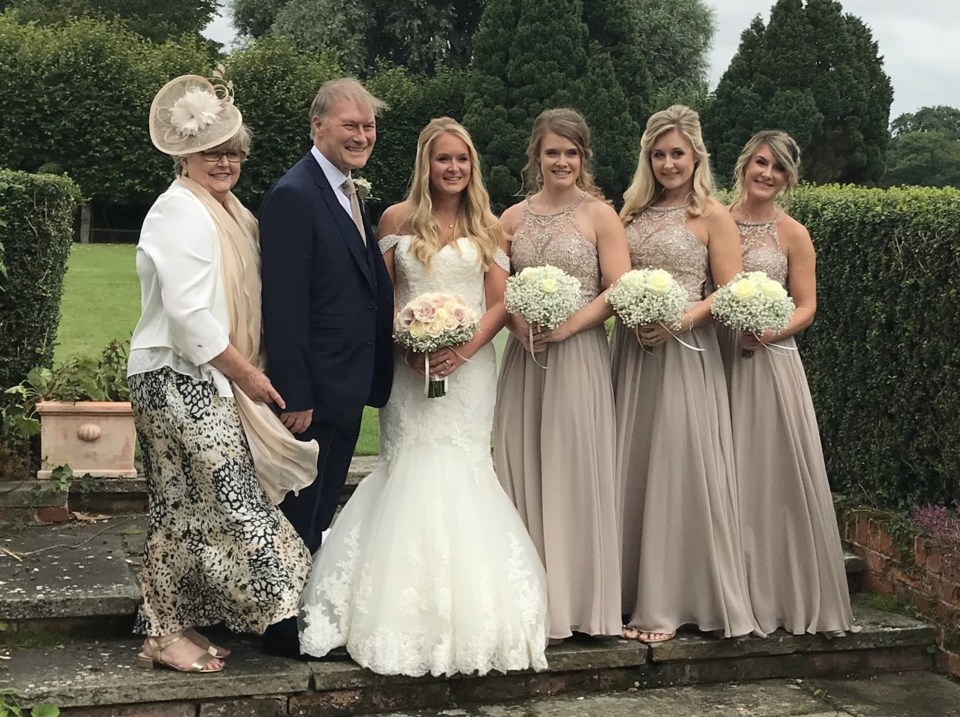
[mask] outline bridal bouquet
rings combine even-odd
[[[412,299],[398,312],[394,324],[394,338],[399,344],[412,351],[427,354],[438,349],[461,344],[473,338],[479,327],[479,316],[456,295],[432,292],[422,294]],[[431,398],[444,396],[446,392],[446,379],[436,380],[430,378],[429,358],[426,356],[425,377],[427,396]]]
[[[722,323],[738,331],[750,333],[758,337],[766,330],[781,332],[786,328],[795,309],[794,303],[783,286],[778,282],[769,278],[764,271],[738,273],[733,279],[716,291],[711,310],[714,316]],[[742,356],[748,358],[752,357],[753,351],[743,350]]]
[[[641,269],[629,271],[621,276],[617,283],[606,292],[606,300],[627,328],[634,328],[640,325],[658,323],[677,330],[686,307],[687,293],[668,271],[660,269]]]
[[[545,265],[536,267],[528,267],[507,279],[504,301],[506,310],[512,314],[521,314],[530,325],[551,329],[556,328],[580,308],[583,302],[581,291],[581,282],[560,269],[551,265]]]

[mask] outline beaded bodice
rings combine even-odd
[[[780,247],[776,229],[777,219],[766,222],[754,222],[738,221],[737,225],[739,232],[743,271],[764,271],[771,278],[786,286],[788,274],[788,262]]]
[[[686,222],[686,206],[674,207],[648,207],[626,227],[626,233],[632,269],[654,268],[668,271],[687,292],[689,301],[700,301],[705,297],[705,286],[711,285],[707,249],[688,228]]]
[[[585,237],[575,218],[576,207],[583,201],[583,195],[578,201],[560,212],[552,214],[536,214],[530,208],[528,202],[511,243],[511,265],[514,271],[518,272],[527,267],[549,264],[557,267],[580,280],[582,295],[585,303],[594,299],[599,294],[601,277],[597,249]]]

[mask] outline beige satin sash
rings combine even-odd
[[[211,214],[218,232],[221,254],[221,270],[230,319],[230,342],[247,360],[263,370],[265,362],[260,345],[262,325],[259,238],[256,218],[230,192],[222,204],[215,199],[198,183],[186,177],[177,180],[195,194]],[[232,382],[235,400],[251,452],[258,478],[272,504],[279,504],[289,490],[295,493],[314,482],[316,476],[319,447],[316,441],[299,441],[284,427],[279,418],[265,403],[253,401]]]

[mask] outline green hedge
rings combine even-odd
[[[80,188],[66,176],[40,175],[0,169],[0,240],[3,244],[6,275],[0,278],[0,389],[19,384],[33,366],[50,366],[60,317],[60,304],[67,259],[70,251],[74,218],[81,201]]]
[[[790,213],[808,227],[818,252],[818,309],[816,321],[802,338],[805,364],[818,414],[830,478],[835,488],[853,499],[889,508],[934,502],[944,504],[960,498],[960,218],[960,190],[913,188],[883,190],[831,185],[798,189]]]
[[[4,115],[0,125],[0,166],[29,172],[40,171],[65,172],[79,185],[86,199],[107,204],[149,204],[173,179],[172,161],[151,147],[146,119],[153,96],[169,79],[188,72],[206,75],[217,62],[204,43],[185,38],[160,44],[151,43],[115,22],[86,18],[52,26],[20,25],[11,14],[0,15],[0,106]]]

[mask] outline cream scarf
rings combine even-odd
[[[177,180],[192,192],[208,210],[217,229],[221,258],[221,272],[230,319],[229,335],[231,343],[247,361],[262,369],[266,364],[260,347],[261,331],[261,294],[259,236],[257,221],[232,193],[228,193],[222,204],[194,180],[181,176]],[[267,404],[253,401],[233,383],[234,397],[251,452],[258,479],[271,502],[278,505],[289,491],[296,493],[313,482],[316,478],[319,447],[316,441],[297,441]]]

